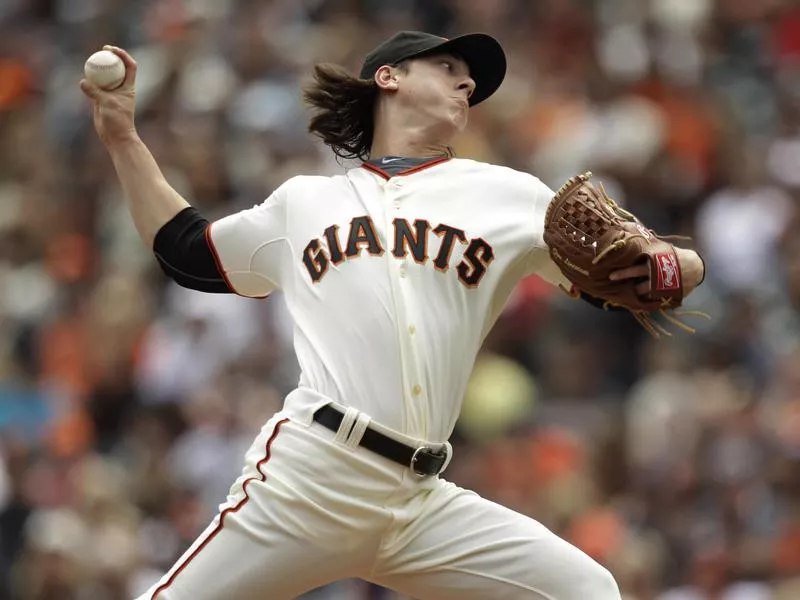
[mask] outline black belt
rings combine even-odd
[[[447,460],[447,452],[444,448],[438,451],[427,447],[414,448],[367,427],[360,441],[359,445],[377,454],[395,462],[408,467],[419,476],[431,476],[439,474],[444,467]],[[331,405],[325,405],[314,413],[313,420],[337,433],[344,417],[343,413]]]

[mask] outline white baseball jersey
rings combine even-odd
[[[452,432],[477,351],[520,277],[535,272],[554,283],[563,281],[542,243],[543,215],[553,193],[534,177],[508,169],[462,159],[439,159],[394,175],[368,164],[336,177],[293,177],[260,205],[216,222],[206,232],[230,287],[241,295],[259,297],[281,288],[294,320],[296,352],[303,372],[299,386],[261,430],[245,456],[245,465],[217,516],[168,572],[137,600],[288,599],[341,578],[358,577],[414,598],[445,600],[529,600],[533,598],[621,600],[611,573],[536,521],[437,477],[417,477],[408,466],[379,456],[360,444],[367,418],[407,436],[400,442],[413,447],[420,441],[444,442]],[[350,407],[336,432],[312,420],[317,408],[332,401]]]
[[[440,158],[393,176],[367,163],[336,177],[300,176],[288,180],[261,205],[219,220],[209,228],[209,238],[231,289],[246,297],[263,297],[277,289],[282,290],[294,322],[294,345],[302,373],[297,391],[286,398],[287,409],[294,403],[322,405],[330,400],[358,409],[377,422],[414,438],[440,443],[452,434],[477,352],[519,279],[535,272],[554,284],[564,281],[550,258],[542,239],[544,213],[554,192],[532,175],[471,160]]]

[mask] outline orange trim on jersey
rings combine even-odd
[[[251,482],[257,480],[262,482],[266,481],[266,474],[261,471],[262,466],[267,463],[271,457],[271,447],[280,430],[281,426],[290,419],[283,419],[277,423],[271,435],[266,444],[265,455],[256,465],[259,476],[248,478],[243,484],[244,498],[234,506],[226,509],[220,514],[219,523],[203,542],[195,549],[175,571],[166,582],[155,590],[150,600],[156,600],[157,596],[169,588],[174,582],[177,577],[204,548],[221,532],[224,525],[225,517],[229,514],[239,511],[247,502],[250,498],[247,492],[247,485]]]
[[[267,297],[269,295],[259,296],[246,296],[237,292],[235,288],[230,281],[224,268],[211,236],[211,229],[212,223],[209,223],[205,231],[205,236],[208,246],[210,249],[216,265],[219,272],[222,276],[226,284],[231,292],[241,297],[253,299],[262,299]]]
[[[399,172],[397,175],[403,175],[403,176],[415,173],[450,160],[452,157],[447,156],[443,157],[437,158],[426,163],[416,166],[404,171]]]
[[[452,158],[448,156],[432,158],[430,161],[403,171],[398,172],[395,176],[403,176],[412,174],[447,161],[448,161]],[[381,176],[387,180],[393,177],[393,175],[377,166],[366,162],[361,164],[362,167]]]
[[[216,265],[226,284],[231,292],[236,293],[235,289],[228,278],[211,236],[211,223],[209,223],[206,228],[205,232],[205,236],[208,246],[210,249]]]
[[[360,166],[372,172],[381,176],[387,180],[391,178],[391,174],[376,166],[368,163],[362,163]]]

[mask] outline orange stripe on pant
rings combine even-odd
[[[266,443],[265,452],[265,456],[257,463],[256,468],[259,474],[259,477],[251,477],[244,482],[242,488],[245,496],[235,505],[226,509],[221,512],[218,525],[200,545],[184,561],[175,571],[164,584],[157,588],[152,595],[151,600],[157,600],[158,596],[172,585],[177,577],[191,562],[222,530],[224,525],[225,517],[229,514],[237,512],[245,505],[250,498],[247,492],[247,487],[250,482],[255,480],[266,481],[266,474],[261,471],[262,466],[268,462],[271,456],[271,447],[279,432],[282,425],[288,421],[288,419],[283,419],[276,424],[273,432]]]

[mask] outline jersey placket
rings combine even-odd
[[[409,304],[406,299],[414,287],[414,272],[409,270],[409,257],[395,258],[390,249],[391,258],[387,263],[391,282],[397,320],[397,332],[401,361],[401,378],[403,382],[404,412],[405,425],[407,430],[422,438],[427,438],[427,425],[424,421],[424,410],[420,410],[420,406],[424,401],[424,393],[416,348],[417,328],[415,323],[411,322],[409,312]],[[386,229],[392,250],[393,244],[396,218],[408,218],[412,216],[407,214],[408,194],[406,190],[408,183],[403,176],[395,176],[386,183],[384,189],[389,208],[386,212]]]

